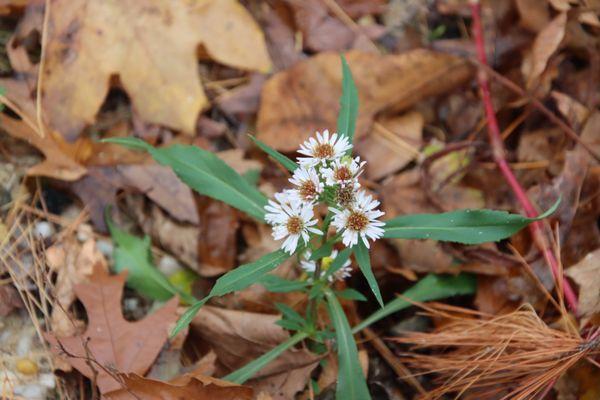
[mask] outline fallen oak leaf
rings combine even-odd
[[[120,374],[125,388],[105,394],[104,397],[110,400],[178,400],[182,399],[191,400],[252,400],[254,392],[252,388],[234,384],[218,379],[206,376],[194,376],[188,373],[169,382],[161,381],[145,378],[135,374]]]
[[[160,124],[192,134],[195,130],[197,116],[209,103],[201,85],[197,68],[198,46],[215,61],[237,68],[266,72],[272,68],[262,32],[247,10],[236,0],[163,1],[147,0],[132,2],[108,2],[100,0],[53,0],[49,19],[45,62],[42,77],[44,83],[43,108],[49,124],[69,137],[75,136],[88,124],[92,123],[108,92],[111,76],[117,74],[123,87],[130,97],[134,108],[146,122]]]
[[[149,369],[168,337],[168,331],[177,318],[176,308],[179,300],[175,297],[159,310],[139,321],[131,322],[124,319],[121,309],[121,302],[126,273],[113,276],[96,267],[89,283],[76,285],[74,289],[77,296],[85,306],[88,316],[88,326],[83,334],[70,337],[57,337],[49,332],[44,335],[46,339],[52,346],[52,351],[63,357],[75,368],[85,376],[95,380],[101,393],[106,393],[122,388],[122,384],[115,379],[115,372],[143,374]]]

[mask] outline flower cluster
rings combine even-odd
[[[302,156],[297,159],[299,165],[290,179],[293,189],[287,189],[276,194],[266,207],[266,221],[273,226],[273,237],[277,240],[283,240],[282,249],[292,255],[297,249],[301,238],[306,246],[310,239],[310,233],[318,235],[328,234],[317,228],[318,221],[313,208],[320,203],[327,205],[332,214],[331,224],[341,236],[343,244],[348,247],[355,246],[360,239],[368,249],[369,239],[374,240],[382,237],[384,223],[378,220],[384,213],[377,209],[379,202],[362,190],[358,178],[364,170],[365,162],[347,155],[353,148],[347,137],[335,133],[331,135],[326,129],[322,134],[318,132],[300,146],[299,152]],[[337,273],[337,278],[348,273],[348,265],[344,265]],[[314,267],[314,262],[306,260],[302,263],[307,271]]]

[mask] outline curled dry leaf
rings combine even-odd
[[[228,372],[238,369],[289,338],[285,330],[275,323],[281,316],[229,310],[208,306],[203,306],[192,322],[191,327],[215,352],[219,362]],[[248,384],[256,388],[257,392],[266,391],[275,399],[287,399],[294,398],[295,393],[303,389],[308,381],[311,372],[317,365],[319,358],[306,350],[290,349],[262,369]]]
[[[356,152],[364,159],[369,160],[365,173],[366,177],[373,180],[378,180],[404,167],[418,155],[422,140],[424,117],[418,112],[412,111],[400,116],[388,118],[382,118],[375,121],[371,134],[367,136],[356,144]]]
[[[573,279],[579,286],[579,311],[583,316],[590,317],[597,313],[600,313],[600,248],[590,253],[589,253],[581,260],[576,264],[572,266],[565,271],[566,275]]]
[[[326,129],[335,130],[341,90],[341,72],[339,54],[326,52],[296,64],[287,70],[276,74],[267,81],[263,89],[257,124],[257,137],[275,149],[286,152],[294,151],[301,142],[317,131]],[[367,133],[376,114],[385,110],[402,111],[424,98],[443,93],[462,84],[471,76],[472,68],[464,59],[423,49],[419,49],[398,55],[380,55],[355,51],[348,52],[346,56],[358,89],[360,109],[357,124],[357,138]]]
[[[13,119],[4,114],[0,115],[0,125],[3,131],[16,138],[26,141],[44,154],[45,160],[42,162],[33,166],[27,170],[27,175],[38,176],[44,176],[61,180],[72,181],[79,179],[86,173],[86,168],[81,165],[68,155],[68,149],[69,145],[59,136],[52,132],[48,132],[43,138],[31,127],[23,121]]]
[[[43,72],[44,91],[43,102],[45,115],[51,126],[70,137],[78,134],[85,125],[92,123],[108,91],[111,76],[118,75],[120,82],[129,95],[136,111],[148,122],[162,124],[189,133],[194,132],[198,112],[208,106],[208,101],[200,83],[197,67],[197,54],[199,45],[213,60],[237,68],[267,72],[271,67],[262,32],[245,8],[236,0],[203,0],[194,2],[146,0],[134,2],[107,2],[99,0],[60,0],[52,2],[48,31],[45,66]]]
[[[126,276],[125,272],[112,277],[100,268],[95,268],[89,283],[84,283],[74,286],[75,293],[85,306],[89,321],[86,331],[82,334],[69,337],[60,337],[50,333],[45,333],[45,338],[52,346],[52,351],[62,357],[85,376],[96,381],[101,394],[121,389],[121,383],[115,379],[117,373],[128,373],[143,374],[149,369],[168,337],[168,333],[177,318],[176,309],[178,301],[176,297],[169,301],[166,305],[140,321],[130,322],[124,319],[121,309],[121,302]]]
[[[218,379],[200,375],[187,374],[168,382],[161,381],[145,378],[135,374],[124,374],[120,376],[126,388],[113,392],[107,393],[104,397],[110,400],[179,400],[183,399],[188,400],[252,400],[254,391],[251,387],[237,385]]]
[[[54,291],[56,302],[51,314],[51,329],[53,334],[60,337],[66,337],[74,335],[83,323],[67,313],[76,298],[74,289],[77,284],[88,282],[95,268],[104,271],[108,270],[107,263],[104,257],[97,248],[94,239],[89,239],[82,244],[75,237],[71,236],[62,242],[52,246],[46,252],[46,259],[50,269],[57,273]]]
[[[194,200],[192,190],[181,181],[169,167],[154,164],[150,165],[121,165],[117,167],[118,172],[124,179],[123,184],[134,187],[146,195],[165,210],[172,216],[179,221],[195,224],[199,222],[198,212]]]
[[[546,68],[550,58],[558,49],[565,35],[565,31],[567,22],[567,13],[560,13],[548,24],[540,31],[535,40],[529,56],[525,58],[522,67],[522,71],[528,88],[534,87],[539,81],[539,79]]]

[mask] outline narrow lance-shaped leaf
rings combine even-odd
[[[269,155],[278,162],[291,172],[293,172],[298,168],[298,164],[293,161],[286,156],[277,151],[255,137],[251,135],[249,136],[259,148]]]
[[[292,347],[296,344],[305,339],[308,335],[303,332],[298,332],[287,340],[272,349],[266,353],[237,370],[222,378],[223,379],[238,384],[242,384],[252,377],[268,364],[288,349]]]
[[[367,400],[371,399],[364,375],[358,357],[358,353],[355,341],[345,314],[334,293],[330,289],[326,289],[325,295],[327,300],[328,312],[335,331],[339,365],[337,386],[336,393],[336,399],[343,400]]]
[[[111,138],[102,141],[118,144],[135,149],[147,151],[158,163],[171,167],[180,179],[193,189],[202,194],[224,202],[238,209],[263,222],[265,213],[264,207],[267,203],[267,199],[260,191],[214,154],[195,146],[178,144],[162,148],[155,148],[142,140],[135,138]]]
[[[279,250],[274,252],[270,253],[251,263],[242,265],[228,272],[217,280],[211,291],[206,297],[192,305],[184,314],[177,323],[171,335],[174,336],[188,325],[201,307],[211,298],[224,295],[236,291],[241,290],[255,283],[259,283],[263,276],[277,267],[290,256],[282,250]]]
[[[358,114],[358,109],[359,103],[358,96],[358,92],[353,79],[351,71],[344,56],[341,56],[342,70],[342,94],[340,100],[340,109],[337,122],[337,131],[340,135],[344,135],[348,137],[350,143],[353,142]]]
[[[467,295],[475,293],[476,289],[476,281],[473,275],[463,273],[457,276],[445,276],[429,274],[403,293],[401,297],[396,298],[374,313],[353,328],[351,332],[355,333],[388,316],[403,309],[410,307],[412,304],[408,299],[418,302],[430,301],[460,295]]]
[[[377,281],[372,271],[372,267],[371,267],[369,251],[361,240],[359,240],[357,245],[353,247],[357,262],[361,271],[365,277],[368,283],[371,290],[375,296],[380,306],[382,307],[384,306],[383,301]]]
[[[162,272],[157,269],[152,261],[150,245],[150,238],[147,236],[142,239],[135,236],[131,235],[120,229],[114,224],[109,215],[108,207],[104,216],[112,238],[115,243],[114,258],[114,268],[117,273],[127,269],[127,284],[141,294],[149,298],[161,301],[165,301],[177,294],[185,301],[191,304],[195,301],[194,297],[180,290],[173,285]]]
[[[558,206],[560,199],[546,212],[535,218],[529,218],[516,214],[511,214],[507,212],[482,209],[478,210],[460,210],[437,214],[417,214],[400,216],[386,222],[384,238],[418,239],[430,239],[468,244],[476,244],[504,239],[514,234],[530,223],[545,218],[553,213]]]

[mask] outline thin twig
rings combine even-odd
[[[492,150],[493,157],[501,172],[529,218],[537,217],[538,213],[522,187],[516,178],[506,160],[503,142],[491,99],[487,72],[489,68],[480,68],[477,76],[487,120],[489,139]],[[573,313],[577,315],[578,300],[576,295],[569,283],[560,273],[557,260],[549,244],[541,223],[537,221],[530,224],[530,230],[536,245],[542,253],[552,272],[557,282],[562,282],[563,293],[565,299]],[[479,63],[482,67],[488,65],[485,50],[480,4],[478,0],[471,0],[470,4],[473,22],[472,27]]]

